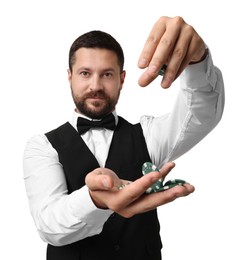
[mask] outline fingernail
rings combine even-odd
[[[172,80],[166,75],[165,75],[163,80],[162,81],[161,86],[164,88],[169,88],[171,86],[172,82]]]
[[[139,62],[139,66],[142,67],[146,67],[147,65],[147,60],[145,59],[141,59]]]
[[[110,188],[110,184],[107,178],[103,178],[102,181],[103,186],[106,188]]]

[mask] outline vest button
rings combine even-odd
[[[119,251],[120,249],[120,245],[116,244],[115,246],[114,244],[114,249],[115,251]]]

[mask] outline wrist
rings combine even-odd
[[[206,47],[204,51],[204,53],[200,59],[196,61],[191,61],[189,64],[189,65],[196,64],[201,62],[206,58],[209,53],[209,51],[207,47]]]

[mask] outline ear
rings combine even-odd
[[[126,71],[124,71],[126,70],[122,71],[120,75],[121,87],[122,89],[126,75]]]
[[[70,84],[71,87],[72,76],[72,73],[70,69],[67,70],[68,74],[68,80]]]

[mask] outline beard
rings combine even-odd
[[[86,95],[82,97],[78,95],[77,96],[72,92],[72,96],[77,109],[80,113],[90,118],[95,119],[101,119],[110,113],[114,110],[119,98],[119,92],[115,99],[110,98],[109,96],[104,93],[104,91],[92,91]],[[96,100],[92,102],[91,101],[89,105],[87,102],[87,99],[94,98],[97,97],[101,99],[98,101]]]

